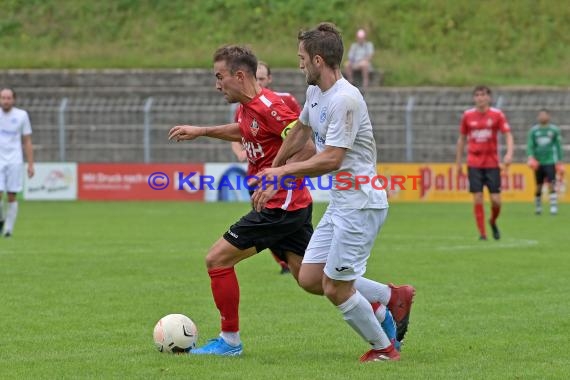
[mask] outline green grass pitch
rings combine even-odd
[[[358,364],[358,357],[369,348],[345,323],[336,309],[323,298],[304,293],[289,276],[279,275],[279,268],[266,251],[238,265],[237,271],[241,286],[241,332],[244,343],[244,356],[237,358],[217,358],[166,355],[155,350],[151,333],[156,320],[168,313],[185,313],[198,324],[201,344],[218,333],[218,314],[211,297],[204,259],[207,249],[249,206],[244,204],[69,202],[22,202],[14,237],[0,240],[0,302],[2,326],[0,336],[0,379],[128,378],[246,379],[538,379],[567,378],[570,368],[569,239],[570,209],[562,204],[559,216],[534,216],[532,204],[505,204],[499,222],[504,239],[479,243],[469,204],[393,204],[386,224],[377,241],[369,263],[367,276],[384,282],[411,283],[418,288],[401,362]],[[323,205],[316,206],[314,219],[317,223],[324,210]]]

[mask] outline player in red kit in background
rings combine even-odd
[[[498,131],[505,135],[507,150],[503,160],[504,169],[506,170],[512,161],[514,142],[508,121],[502,111],[491,107],[491,90],[485,86],[477,86],[472,93],[475,107],[465,111],[460,124],[460,133],[456,148],[456,164],[458,176],[462,174],[462,159],[464,148],[467,141],[467,161],[469,185],[469,190],[473,195],[475,219],[480,236],[480,240],[487,240],[485,225],[483,187],[487,186],[491,199],[491,217],[489,221],[495,241],[501,238],[500,232],[496,222],[501,210],[501,169],[498,154]]]

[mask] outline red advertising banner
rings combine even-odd
[[[78,166],[78,199],[83,200],[177,200],[204,201],[204,190],[200,190],[199,178],[204,172],[204,164],[80,164]]]

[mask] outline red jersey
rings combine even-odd
[[[469,167],[482,168],[495,168],[499,167],[497,136],[499,131],[503,133],[510,132],[510,127],[506,118],[500,109],[490,108],[485,112],[481,112],[474,108],[464,112],[461,122],[460,129],[460,133],[467,137],[467,164]]]
[[[248,175],[254,175],[264,169],[272,166],[273,161],[282,144],[283,139],[282,132],[288,125],[298,119],[298,115],[289,109],[278,95],[268,89],[264,88],[261,93],[249,102],[238,107],[236,118],[239,124],[242,137],[242,144],[247,154],[248,162]],[[279,190],[271,200],[266,204],[266,209],[279,208],[290,211],[306,207],[311,204],[312,200],[310,193],[306,186],[299,190],[302,181],[298,180],[294,190],[287,190],[279,184]]]
[[[300,105],[299,104],[293,95],[287,92],[275,92],[275,94],[281,97],[286,105],[297,115],[300,115],[301,111]]]

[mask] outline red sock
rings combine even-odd
[[[209,269],[208,273],[211,279],[211,287],[214,300],[217,307],[220,313],[221,319],[221,331],[228,332],[239,332],[239,299],[240,297],[239,286],[234,268],[223,268]]]
[[[484,218],[484,209],[483,204],[475,204],[474,207],[474,213],[478,229],[480,233],[480,236],[486,237],[485,223]]]
[[[501,206],[499,205],[492,205],[491,212],[491,218],[490,223],[494,225],[499,215],[501,210]]]

